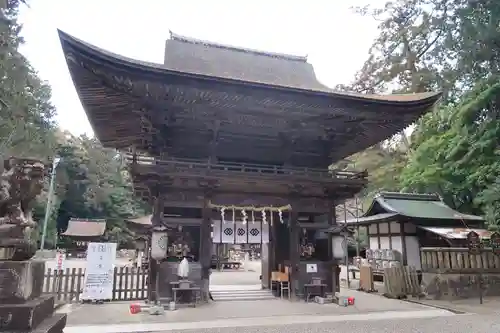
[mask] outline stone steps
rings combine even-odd
[[[240,290],[212,290],[211,294],[215,302],[216,301],[247,301],[262,300],[273,299],[275,298],[272,294],[270,290],[247,290],[244,289]]]

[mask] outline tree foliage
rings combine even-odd
[[[500,205],[499,152],[499,142],[500,128],[498,103],[500,94],[499,64],[500,58],[500,3],[496,1],[438,0],[395,0],[387,3],[384,8],[375,9],[367,7],[355,9],[362,15],[372,15],[380,20],[379,35],[371,47],[367,60],[351,84],[338,88],[369,92],[419,92],[431,90],[442,90],[444,94],[443,102],[439,108],[421,118],[416,125],[405,147],[403,140],[397,146],[411,149],[396,149],[398,156],[380,161],[379,154],[370,149],[353,157],[356,161],[368,160],[372,163],[370,188],[439,193],[447,203],[460,211],[477,214],[484,214],[492,228],[499,224]],[[393,175],[394,179],[388,179],[387,174]]]
[[[15,0],[0,2],[0,26],[0,75],[2,79],[0,86],[0,159],[8,156],[37,157],[48,163],[54,156],[59,155],[62,159],[56,170],[55,198],[49,219],[46,243],[51,246],[57,242],[57,231],[64,231],[70,218],[106,219],[107,223],[106,239],[123,244],[132,243],[134,234],[127,229],[124,220],[146,214],[146,207],[133,197],[131,183],[121,155],[113,149],[104,149],[95,139],[86,137],[75,137],[58,129],[54,119],[55,109],[50,101],[51,93],[50,86],[40,78],[27,59],[19,52],[19,48],[24,42],[21,36],[21,26],[18,22],[18,8],[25,1]],[[34,211],[34,218],[41,224],[44,218],[47,201],[48,181],[45,190],[39,198]]]
[[[107,223],[106,239],[120,243],[130,243],[131,232],[126,228],[125,220],[146,214],[146,208],[132,196],[131,180],[123,162],[122,155],[112,149],[104,149],[96,139],[84,136],[77,138],[67,134],[66,142],[60,145],[57,150],[61,160],[57,173],[57,181],[58,187],[56,191],[60,203],[57,215],[58,219],[57,228],[64,231],[70,218],[106,219]]]

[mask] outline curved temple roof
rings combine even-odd
[[[285,55],[233,47],[189,38],[173,34],[166,44],[165,64],[157,64],[127,58],[104,50],[59,31],[60,39],[70,72],[84,108],[98,138],[107,146],[122,148],[137,144],[145,134],[140,125],[143,120],[140,110],[162,105],[164,109],[173,109],[174,102],[181,102],[188,106],[197,103],[212,107],[224,107],[228,105],[242,109],[253,103],[249,110],[260,108],[258,112],[265,112],[269,109],[286,110],[286,117],[292,117],[292,113],[305,115],[315,112],[320,122],[337,117],[335,111],[341,110],[344,116],[356,117],[358,112],[364,112],[372,120],[371,125],[361,126],[356,131],[365,132],[355,147],[352,138],[346,140],[345,147],[337,156],[341,158],[368,147],[389,137],[410,124],[427,111],[440,99],[440,93],[429,93],[398,95],[368,95],[335,91],[321,84],[316,78],[312,67],[305,57]],[[186,101],[187,95],[197,93],[196,98]],[[301,121],[313,121],[311,117]],[[345,142],[339,142],[338,146],[343,146]],[[383,131],[373,126],[383,127]]]
[[[88,220],[74,219],[70,219],[66,230],[61,234],[65,236],[76,237],[94,237],[101,236],[104,234],[106,227],[106,220]]]

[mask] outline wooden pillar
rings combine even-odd
[[[331,236],[329,238],[330,242],[332,242],[331,249],[329,245],[329,249],[331,257],[331,271],[332,275],[331,284],[331,289],[330,287],[332,293],[339,292],[340,290],[340,269],[337,260],[333,258],[333,240]],[[336,206],[334,200],[330,200],[328,204],[329,204],[328,219],[328,223],[331,227],[337,224],[336,217]]]
[[[206,301],[208,300],[209,286],[210,274],[212,251],[212,239],[211,235],[212,227],[212,211],[209,206],[211,194],[209,191],[205,191],[204,196],[203,208],[202,213],[202,222],[200,228],[200,250],[199,261],[201,266],[202,294],[202,298]]]
[[[299,266],[300,262],[299,241],[298,211],[298,207],[296,205],[292,205],[292,209],[289,216],[289,234],[290,240],[289,247],[290,257],[290,268],[291,296],[292,300],[296,300],[299,287]]]
[[[330,227],[336,224],[335,204],[333,200],[328,200],[328,207],[327,220],[328,224]],[[332,261],[333,259],[333,241],[332,236],[328,237],[328,260]]]
[[[270,213],[273,214],[273,224],[269,226],[270,232],[270,264],[269,268],[270,272],[278,270],[277,269],[277,261],[279,257],[277,253],[278,247],[277,240],[278,242],[277,233],[277,223],[280,223],[277,215],[272,212]]]
[[[402,255],[403,265],[406,266],[407,264],[407,250],[406,239],[405,226],[405,222],[400,222],[400,231],[402,247]]]
[[[157,287],[158,283],[157,278],[158,280],[159,267],[160,263],[152,258],[150,254],[149,257],[148,282],[148,302],[157,302]],[[163,197],[156,192],[153,198],[153,213],[151,223],[152,221],[153,228],[162,226],[162,222],[164,205]]]

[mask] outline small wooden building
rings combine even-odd
[[[67,228],[60,236],[62,238],[70,241],[65,244],[69,244],[67,249],[69,253],[73,253],[76,255],[84,254],[87,249],[87,244],[90,242],[97,242],[101,241],[106,229],[106,220],[74,219],[70,219]]]
[[[355,226],[358,230],[365,227],[368,240],[368,246],[367,253],[373,252],[382,253],[376,250],[388,250],[400,255],[400,259],[394,258],[404,265],[412,266],[419,270],[421,269],[420,247],[458,247],[465,246],[465,236],[472,228],[479,233],[487,232],[483,228],[484,220],[481,216],[465,215],[447,206],[437,194],[424,194],[381,192],[375,196],[371,204],[364,215],[356,219],[347,220],[347,224]]]

